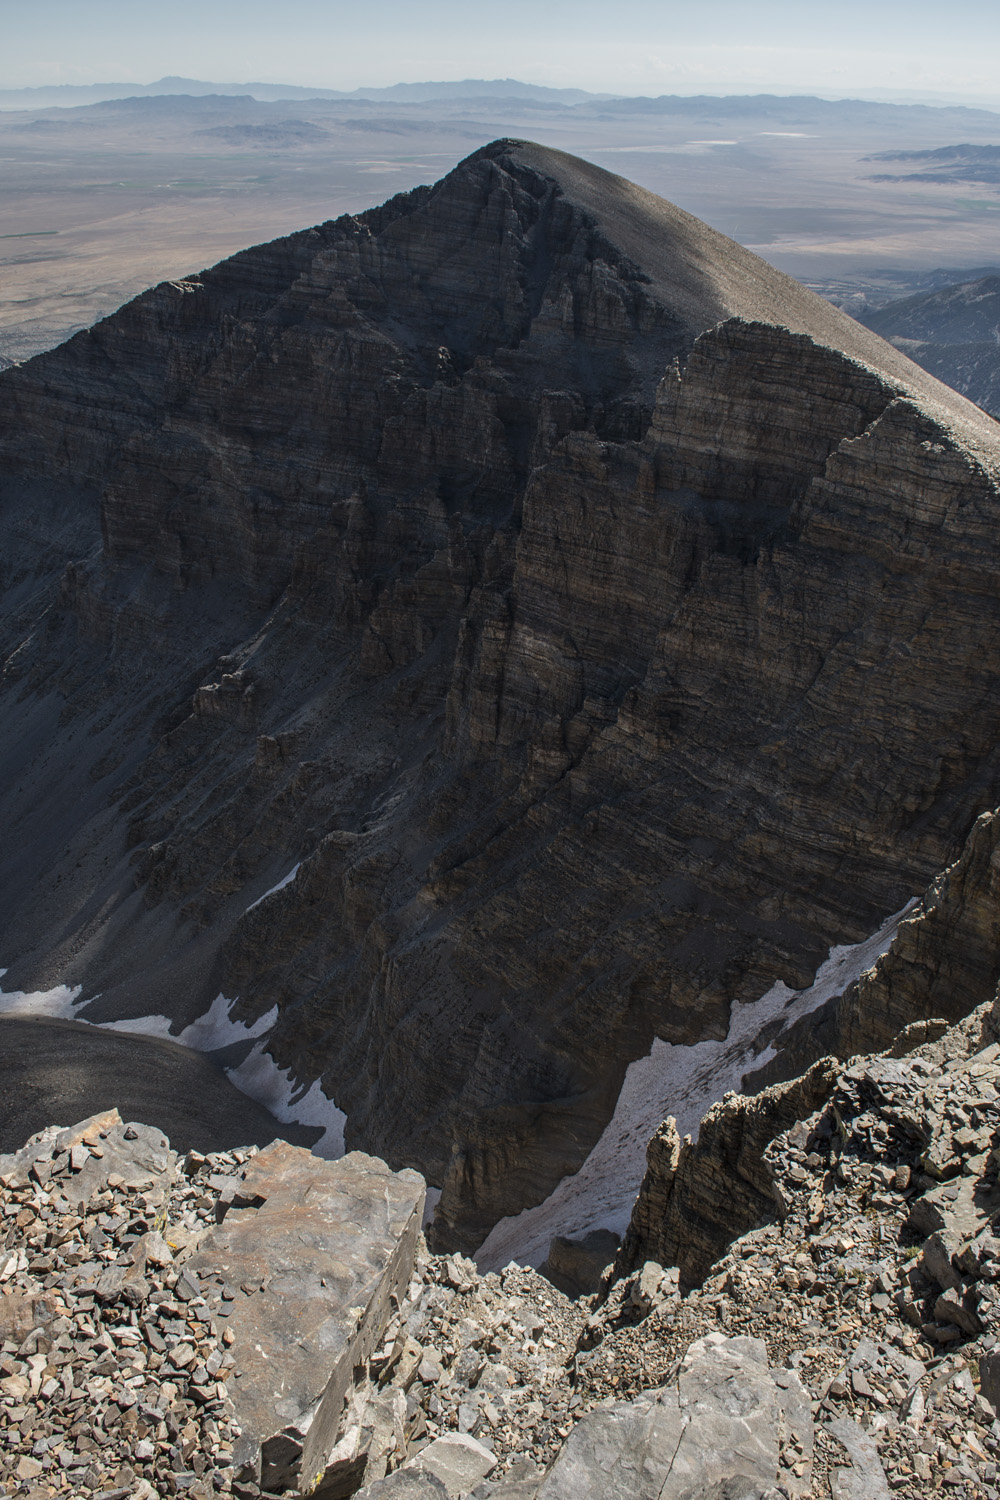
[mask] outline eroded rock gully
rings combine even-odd
[[[269,1050],[303,1084],[317,1078],[347,1115],[347,1140],[444,1188],[433,1231],[437,1246],[473,1249],[497,1219],[541,1199],[585,1158],[612,1111],[626,1066],[658,1037],[685,1044],[726,1034],[729,1012],[781,980],[803,987],[832,943],[860,941],[953,859],[975,816],[998,801],[997,426],[865,330],[683,212],[585,163],[522,142],[482,149],[436,185],[245,253],[189,280],[156,288],[62,348],[0,376],[4,783],[1,867],[7,985],[81,984],[89,1020],[160,1013],[187,1022],[223,991],[247,1020],[279,1007]]]

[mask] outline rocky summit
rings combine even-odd
[[[754,1227],[735,1237],[688,1291],[662,1262],[608,1264],[596,1292],[571,1301],[535,1270],[514,1263],[484,1276],[462,1255],[432,1257],[418,1231],[424,1195],[420,1177],[355,1152],[329,1164],[286,1144],[180,1156],[154,1127],[124,1124],[115,1111],[40,1133],[0,1163],[0,1487],[27,1500],[82,1496],[105,1500],[313,1495],[319,1500],[702,1500],[885,1500],[941,1493],[962,1500],[997,1500],[1000,1447],[1000,1189],[1000,1006],[994,998],[953,1026],[911,1027],[887,1051],[834,1064],[825,1101],[769,1140],[758,1159],[771,1191]]]
[[[189,279],[159,286],[61,348],[0,375],[3,830],[0,881],[7,988],[75,994],[80,1021],[167,1017],[178,1034],[227,995],[233,1022],[267,1022],[266,1054],[294,1085],[319,1087],[346,1117],[346,1143],[442,1189],[429,1237],[435,1250],[473,1252],[499,1219],[536,1204],[582,1164],[612,1116],[627,1068],[657,1041],[681,1048],[721,1039],[776,982],[802,991],[831,947],[865,940],[955,859],[976,817],[1000,801],[998,484],[1000,428],[871,333],[679,209],[591,165],[522,141],[482,148],[437,184],[247,252]],[[800,1036],[793,1073],[822,1051]]]

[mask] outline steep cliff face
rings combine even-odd
[[[792,1030],[774,1064],[745,1080],[758,1093],[729,1095],[707,1113],[695,1142],[680,1139],[674,1120],[665,1120],[647,1147],[647,1167],[620,1255],[622,1268],[632,1268],[647,1259],[679,1267],[685,1285],[697,1284],[735,1236],[782,1211],[766,1149],[793,1124],[810,1116],[832,1096],[847,1059],[882,1050],[902,1058],[965,1020],[971,1033],[984,1028],[984,1045],[1000,1036],[1000,1013],[995,1002],[1000,971],[998,864],[1000,811],[979,817],[957,860],[934,880],[899,928],[888,950],[852,986]],[[788,1078],[794,1057],[810,1059],[825,1048],[829,1051],[798,1077]],[[784,1081],[768,1082],[777,1073]]]
[[[0,378],[4,617],[3,731],[12,772],[3,791],[3,958],[17,984],[82,983],[91,1019],[156,1012],[191,1020],[222,990],[248,1019],[279,1006],[269,1048],[304,1083],[317,1078],[348,1116],[347,1140],[441,1184],[439,1241],[471,1249],[498,1218],[539,1200],[584,1158],[611,1114],[626,1065],[659,1037],[679,1043],[726,1035],[730,1005],[752,1002],[778,978],[801,988],[833,942],[860,941],[953,857],[974,816],[998,800],[999,428],[865,330],[679,210],[596,168],[535,146],[504,141],[477,153],[435,187],[248,252],[187,282],[161,286],[62,348]]]
[[[1000,977],[1000,870],[1000,810],[979,817],[955,862],[939,874],[900,922],[889,948],[859,979],[775,1038],[773,1059],[743,1079],[749,1091],[792,1077],[823,1051],[843,1058],[888,1047],[905,1028],[933,1019],[955,1024],[995,995]]]

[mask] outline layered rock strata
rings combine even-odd
[[[901,1057],[935,1041],[948,1027],[991,1005],[1000,977],[1000,928],[997,923],[997,853],[1000,818],[994,811],[979,818],[958,860],[935,880],[910,914],[901,922],[890,948],[843,994],[790,1030],[785,1053],[750,1080],[762,1085],[768,1071],[787,1071],[796,1055],[834,1048],[798,1078],[766,1087],[753,1096],[730,1094],[707,1113],[695,1142],[680,1139],[673,1119],[666,1120],[647,1145],[647,1168],[621,1252],[620,1267],[635,1267],[647,1259],[680,1267],[686,1286],[702,1279],[738,1227],[748,1229],[775,1209],[773,1176],[767,1159],[771,1143],[795,1122],[808,1117],[834,1094],[845,1058],[877,1048]]]
[[[953,858],[973,818],[998,799],[997,427],[859,326],[673,206],[589,165],[527,143],[500,142],[477,153],[437,185],[246,253],[186,281],[159,287],[61,349],[0,376],[0,521],[3,531],[4,952],[16,984],[83,983],[90,1019],[158,1012],[187,1022],[222,989],[247,1020],[279,1006],[269,1050],[303,1085],[317,1079],[348,1117],[347,1140],[441,1185],[435,1243],[473,1249],[497,1220],[541,1199],[585,1158],[612,1113],[625,1068],[658,1038],[684,1044],[726,1035],[730,1006],[752,1002],[778,979],[801,989],[831,945],[863,939]]]

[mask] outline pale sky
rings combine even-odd
[[[823,6],[814,0],[553,0],[499,0],[491,5],[459,0],[169,0],[0,0],[0,87],[121,81],[147,83],[169,73],[222,82],[255,80],[345,89],[422,80],[513,77],[529,82],[620,93],[797,91],[936,91],[973,96],[1000,94],[1000,0],[836,0]]]

